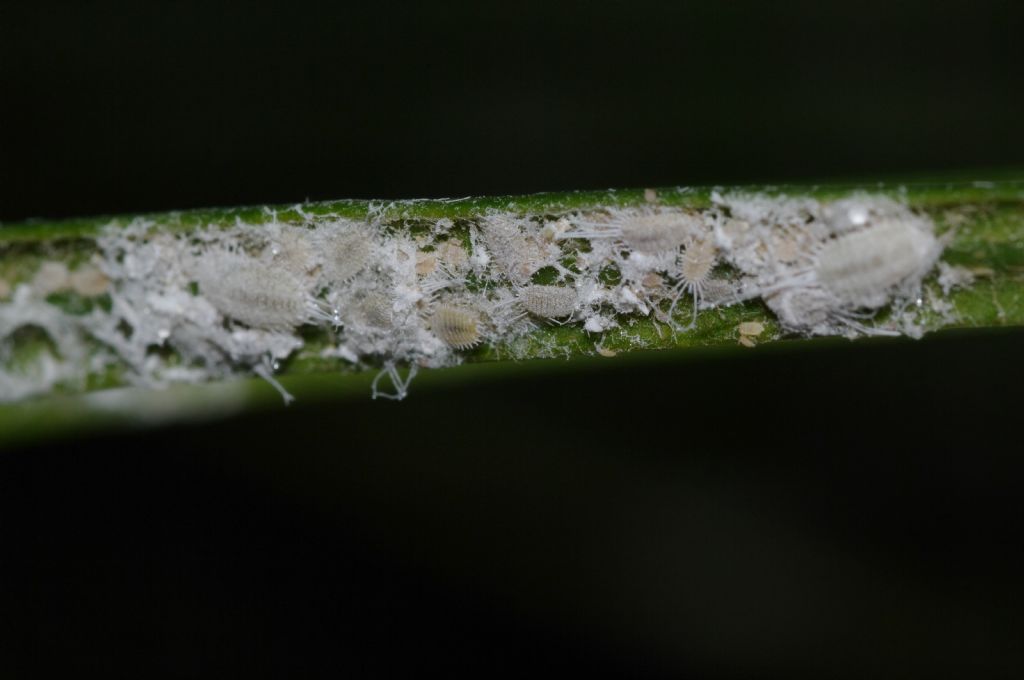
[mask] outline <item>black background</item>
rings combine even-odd
[[[1020,33],[1024,10],[1008,2],[624,2],[404,3],[6,2],[0,12],[0,76],[5,87],[1,121],[0,220],[350,197],[394,198],[840,177],[954,170],[1020,164],[1024,148],[1019,126],[1024,105]]]
[[[842,342],[809,352],[770,346],[751,352],[672,353],[524,373],[522,378],[413,394],[405,403],[311,401],[246,418],[0,452],[0,669],[5,677],[29,677],[56,663],[110,675],[375,676],[426,672],[644,674],[732,676],[898,673],[1018,675],[1024,668],[1019,434],[1020,332],[946,334],[919,342]],[[602,187],[840,178],[1014,167],[1024,165],[1023,10],[1016,2],[536,3],[401,4],[5,3],[0,10],[0,220],[346,197],[450,196]]]

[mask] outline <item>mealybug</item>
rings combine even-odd
[[[299,279],[287,270],[273,268],[248,256],[224,250],[208,252],[199,257],[195,271],[200,294],[225,316],[241,322],[253,328],[268,330],[291,330],[302,324],[316,322],[334,323],[337,318],[322,308]]]
[[[572,288],[562,286],[540,285],[530,285],[521,289],[518,294],[519,301],[528,312],[536,316],[549,319],[556,319],[571,316],[576,310],[579,304],[577,292]]]
[[[682,330],[689,330],[695,327],[699,303],[716,261],[716,249],[715,245],[710,237],[706,236],[700,238],[690,239],[680,259],[678,274],[679,282],[676,287],[674,298],[667,315],[671,321],[676,304],[682,295],[687,292],[691,293],[693,301],[693,315],[690,324]]]
[[[322,226],[317,232],[317,238],[322,264],[322,276],[326,283],[338,285],[349,282],[368,265],[373,252],[374,234],[368,226],[357,223],[342,223]]]
[[[896,296],[909,297],[939,257],[944,244],[933,234],[931,222],[907,212],[903,217],[890,216],[858,227],[852,227],[818,244],[810,255],[810,264],[808,268],[782,271],[777,283],[762,292],[766,302],[787,327],[821,332],[829,319],[834,319],[854,330],[870,334],[895,335],[895,331],[866,327],[857,320],[869,315],[856,310],[875,310],[887,304]]]
[[[633,251],[647,255],[656,255],[677,250],[695,230],[700,228],[700,218],[688,213],[672,211],[636,210],[613,211],[608,221],[577,221],[582,228],[566,231],[558,235],[558,239],[581,238],[591,239],[606,238],[619,239]]]
[[[447,304],[440,304],[433,312],[430,323],[431,328],[438,337],[450,347],[461,350],[470,349],[481,341],[479,315],[471,309]]]
[[[816,269],[817,279],[842,305],[852,307],[877,308],[888,302],[890,292],[902,283],[909,281],[915,283],[933,266],[941,248],[938,241],[931,232],[920,228],[918,224],[906,220],[890,219],[841,235],[825,244],[818,255]]]

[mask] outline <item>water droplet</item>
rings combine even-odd
[[[858,226],[865,224],[868,219],[868,215],[867,210],[862,207],[856,207],[858,208],[853,208],[848,211],[848,218],[851,224]]]

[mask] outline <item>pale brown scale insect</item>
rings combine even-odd
[[[70,285],[73,290],[81,295],[86,296],[93,297],[101,295],[107,292],[110,286],[110,280],[98,267],[88,264],[71,272],[70,277]]]
[[[748,321],[746,322],[741,322],[738,326],[738,331],[740,335],[751,336],[760,336],[765,330],[764,324],[758,321]]]
[[[443,264],[453,271],[458,271],[464,266],[468,259],[468,254],[463,246],[453,240],[448,240],[438,246],[437,251],[438,256]]]
[[[434,271],[437,267],[437,257],[434,253],[421,251],[417,253],[415,270],[417,275],[424,276],[428,275]]]
[[[644,289],[652,292],[656,292],[661,290],[664,284],[664,280],[660,274],[656,272],[647,272],[641,280],[640,282]]]
[[[35,274],[32,280],[31,285],[34,292],[41,297],[70,288],[70,273],[65,263],[56,261],[44,261]]]
[[[545,285],[531,285],[519,290],[519,301],[528,312],[539,317],[553,319],[571,316],[575,311],[578,304],[578,297],[576,291],[569,287]]]
[[[739,334],[738,341],[740,345],[750,348],[756,347],[757,342],[757,337],[761,335],[765,329],[764,324],[758,321],[748,321],[739,323],[737,329]]]
[[[431,330],[446,344],[455,349],[463,350],[472,348],[479,343],[481,339],[479,315],[473,310],[448,304],[440,304],[432,314],[430,322]]]

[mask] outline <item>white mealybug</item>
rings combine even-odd
[[[869,308],[877,308],[887,303],[891,293],[902,284],[914,287],[934,264],[942,248],[930,229],[923,229],[919,223],[896,219],[890,219],[862,229],[848,232],[826,243],[819,254],[816,270],[818,281],[845,306]]]
[[[619,239],[633,251],[646,255],[656,255],[677,250],[695,230],[700,228],[700,219],[689,213],[678,211],[657,211],[649,209],[638,210],[613,210],[606,221],[576,220],[579,228],[562,232],[556,237],[560,240],[574,238],[597,239]]]
[[[675,306],[682,295],[687,292],[692,295],[693,305],[692,319],[689,325],[681,330],[690,330],[695,327],[699,304],[702,298],[711,273],[716,263],[716,247],[709,235],[689,240],[679,260],[678,278],[679,282],[675,288],[675,294],[668,313],[668,319],[672,319]]]
[[[571,316],[577,310],[579,303],[578,295],[575,289],[564,286],[540,285],[529,285],[519,290],[518,300],[524,309],[531,314],[548,319],[557,319]]]
[[[394,313],[392,299],[384,293],[377,291],[372,291],[365,294],[356,305],[356,312],[358,320],[364,325],[374,329],[387,331],[392,329],[394,325]]]
[[[898,298],[908,299],[915,296],[922,280],[935,264],[943,248],[943,242],[935,237],[931,221],[906,210],[902,216],[889,216],[854,227],[850,226],[817,246],[810,255],[810,268],[781,272],[780,282],[764,292],[765,301],[787,327],[814,332],[827,332],[829,320],[837,321],[853,330],[870,334],[898,334],[893,331],[866,327],[857,321]]]
[[[438,305],[431,316],[430,325],[435,335],[452,348],[462,350],[470,349],[479,343],[481,339],[479,314],[470,309],[442,303]]]
[[[273,268],[249,256],[225,250],[212,250],[201,255],[196,262],[195,274],[200,294],[225,316],[257,329],[270,330],[291,330],[300,325],[319,322],[334,323],[337,318],[311,296],[306,286],[288,270]]]
[[[309,230],[303,227],[282,227],[279,233],[271,237],[268,250],[272,266],[286,269],[299,276],[305,277],[315,270],[317,265],[315,251],[310,238]]]
[[[337,285],[348,283],[368,265],[372,257],[375,241],[374,233],[368,225],[354,222],[341,222],[321,226],[316,233],[316,241],[321,259],[322,277],[325,283]]]
[[[504,215],[492,215],[480,220],[478,227],[478,233],[486,248],[493,257],[495,263],[510,280],[517,284],[525,283],[537,271],[547,264],[549,259],[547,250],[535,236],[525,234],[523,221],[513,217]]]

